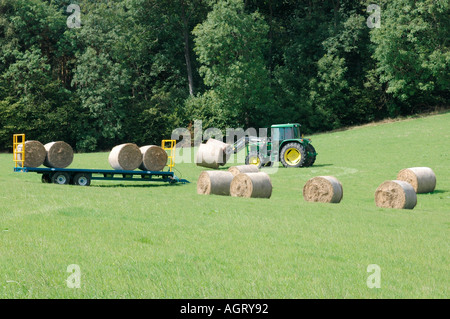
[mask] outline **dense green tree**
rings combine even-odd
[[[0,150],[10,149],[12,133],[25,132],[28,137],[46,142],[53,140],[65,140],[81,151],[106,150],[119,143],[157,144],[177,127],[190,127],[195,119],[203,120],[203,127],[266,127],[274,123],[301,122],[306,133],[362,123],[390,116],[410,114],[448,105],[450,94],[449,1],[417,0],[381,0],[377,2],[381,11],[380,29],[368,24],[370,0],[281,0],[0,0]],[[81,7],[81,28],[70,28],[68,7],[72,3]]]
[[[2,0],[0,7],[1,16],[0,59],[0,99],[0,139],[2,148],[11,146],[12,134],[22,131],[32,138],[47,141],[59,139],[64,139],[72,143],[75,137],[72,133],[72,128],[77,126],[77,100],[65,86],[65,74],[60,72],[63,64],[71,58],[60,59],[64,54],[62,44],[65,40],[65,19],[56,8],[37,0],[27,1],[20,0],[14,1]]]
[[[220,110],[221,118],[218,124],[252,126],[264,126],[268,124],[267,119],[273,112],[275,107],[271,91],[269,74],[264,56],[268,47],[267,35],[269,26],[258,12],[249,13],[245,12],[243,2],[239,0],[229,0],[216,3],[205,21],[194,29],[195,41],[195,50],[201,65],[199,71],[203,77],[205,85],[210,89],[203,95],[189,100],[188,106],[195,112],[198,105],[202,109],[213,109]]]
[[[404,103],[391,104],[390,113],[394,115],[416,111],[422,106],[448,103],[450,82],[450,51],[449,47],[450,31],[449,17],[450,13],[450,3],[446,1],[423,0],[421,1],[405,0],[384,1],[381,28],[372,30],[372,40],[376,47],[374,56],[377,60],[377,70],[381,82],[387,84],[386,91]]]

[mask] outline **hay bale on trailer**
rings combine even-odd
[[[203,171],[200,175],[197,184],[197,194],[210,195],[210,194],[217,195],[222,195],[226,196],[230,195],[230,185],[233,179],[233,175],[227,171]]]
[[[115,146],[110,153],[108,159],[109,163],[113,169],[118,170],[134,170],[139,167],[142,163],[143,158],[141,151],[137,145],[132,143],[127,143]]]
[[[43,144],[38,141],[31,140],[25,142],[25,160],[23,166],[26,167],[30,167],[35,168],[43,165],[47,154],[46,150]],[[22,152],[22,144],[18,144],[16,151],[19,152]],[[22,161],[22,153],[17,153],[17,160]]]
[[[223,154],[221,149],[214,146],[215,145],[209,144],[201,144],[198,149],[197,152],[195,161],[197,166],[200,166],[214,169],[218,169],[220,164],[219,163],[223,158]]]
[[[233,150],[232,146],[221,141],[214,139],[210,138],[206,143],[208,145],[213,145],[221,150],[222,154],[222,159],[221,157],[218,163],[221,166],[225,165],[229,159],[233,151]]]
[[[232,176],[235,176],[241,173],[258,173],[259,171],[258,167],[254,165],[237,165],[239,166],[234,166],[229,168],[228,171],[234,175]]]
[[[427,167],[415,167],[403,169],[399,172],[397,176],[397,180],[404,181],[412,185],[416,193],[428,193],[433,192],[436,186],[436,178],[435,174],[431,168]]]
[[[376,206],[384,208],[407,209],[412,209],[416,206],[417,202],[417,196],[412,185],[404,181],[395,180],[383,182],[377,189],[375,193],[375,200]]]
[[[232,181],[230,187],[230,195],[234,197],[259,198],[270,198],[272,193],[272,184],[270,178],[268,174],[263,172],[259,172],[255,173],[241,173],[235,176]]]
[[[333,176],[320,176],[309,179],[303,188],[303,196],[305,200],[310,202],[333,203],[340,203],[343,197],[343,188],[341,182]]]
[[[147,171],[162,171],[167,164],[168,156],[166,152],[162,147],[154,145],[148,145],[140,148],[142,156],[142,164],[138,167],[142,170]]]
[[[65,142],[61,141],[57,141],[55,142],[51,142],[44,145],[46,152],[46,157],[44,163],[45,166],[51,168],[65,168],[69,166],[72,162],[74,157],[74,153],[71,146]]]

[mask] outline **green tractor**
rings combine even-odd
[[[267,138],[245,137],[237,141],[234,145],[234,153],[245,147],[246,151],[246,158],[245,163],[258,166],[259,168],[265,166],[270,166],[275,162],[279,160],[285,167],[308,167],[314,164],[317,154],[309,139],[303,138],[300,132],[300,124],[296,123],[292,124],[280,124],[271,126],[271,137]]]

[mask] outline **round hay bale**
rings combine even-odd
[[[44,145],[46,152],[46,157],[44,163],[45,166],[51,168],[65,168],[69,166],[72,162],[74,157],[74,153],[71,146],[65,142],[61,141],[57,141],[55,142],[51,142]]]
[[[377,189],[375,193],[375,200],[376,206],[384,208],[407,209],[412,209],[416,206],[417,202],[417,196],[412,185],[404,181],[396,180],[391,181],[386,181],[381,184]]]
[[[214,139],[210,139],[205,143],[208,145],[213,145],[220,149],[222,157],[219,159],[218,163],[220,166],[224,166],[227,162],[232,154],[233,150],[232,146],[221,141]]]
[[[167,164],[168,156],[165,150],[161,147],[154,145],[148,145],[140,148],[142,156],[142,164],[138,167],[142,170],[147,171],[162,171]]]
[[[397,180],[405,181],[412,185],[416,193],[428,193],[433,192],[436,186],[436,178],[435,174],[431,168],[427,167],[415,167],[403,169],[399,172],[397,176]]]
[[[222,160],[223,156],[222,150],[214,145],[210,144],[201,144],[198,149],[197,151],[196,158],[196,165],[199,166],[215,169],[219,169],[219,162]]]
[[[320,176],[318,177],[314,177],[307,181],[303,188],[303,196],[305,200],[310,202],[333,203],[340,203],[343,197],[343,188],[341,182],[333,176]]]
[[[224,196],[230,195],[230,185],[233,179],[233,175],[227,171],[203,171],[200,175],[197,184],[197,193],[202,194],[211,195],[209,194],[218,195],[226,195]]]
[[[272,193],[272,184],[270,178],[268,174],[263,172],[256,173],[242,173],[235,176],[232,181],[230,187],[230,195],[234,197],[259,198],[270,198]]]
[[[31,167],[35,168],[43,165],[46,157],[46,150],[43,144],[38,141],[31,140],[25,142],[25,160],[23,166],[26,167]],[[17,152],[22,152],[22,144],[17,145]],[[22,154],[17,153],[17,160],[22,160]]]
[[[141,151],[137,145],[132,143],[127,143],[115,146],[110,153],[108,159],[109,163],[113,169],[118,170],[134,170],[139,167],[142,163],[143,158]]]
[[[241,173],[258,173],[259,171],[258,167],[255,165],[241,165],[237,166],[234,166],[229,168],[228,171],[234,175],[232,176],[235,176]]]

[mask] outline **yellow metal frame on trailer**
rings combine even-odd
[[[24,167],[25,159],[25,134],[14,134],[13,137],[13,159],[15,163],[15,167]],[[18,151],[18,146],[21,145],[21,151]],[[21,155],[20,160],[19,158],[19,154]]]
[[[168,162],[169,162],[167,166],[169,167],[169,171],[172,172],[175,165],[175,152],[176,140],[162,140],[161,145],[161,146],[165,151],[169,151],[170,152],[168,155]],[[169,148],[168,146],[167,148],[167,144],[170,144]]]

